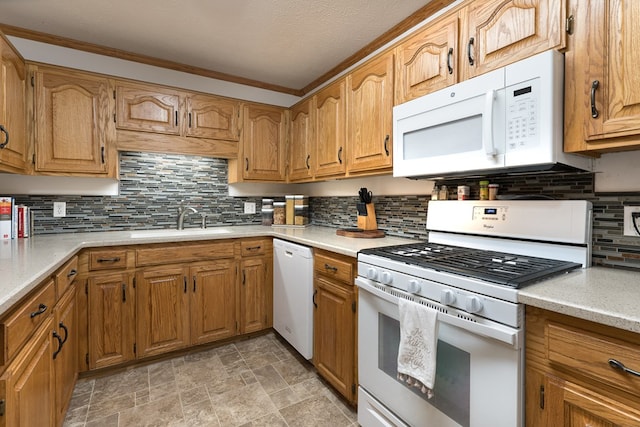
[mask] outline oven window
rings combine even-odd
[[[436,376],[433,398],[429,399],[417,389],[397,380],[397,362],[400,333],[399,321],[378,312],[378,368],[396,380],[463,427],[469,427],[470,423],[470,354],[439,339],[437,347]]]

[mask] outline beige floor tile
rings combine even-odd
[[[267,365],[253,370],[254,375],[267,394],[270,394],[277,391],[288,387],[287,383],[278,372],[272,365]]]
[[[325,396],[315,396],[279,410],[289,427],[335,427],[348,426],[353,423]]]
[[[248,423],[242,425],[241,427],[287,427],[288,425],[279,413],[270,413],[255,420]]]
[[[213,399],[218,396],[228,392],[242,388],[247,385],[243,379],[240,375],[236,375],[231,377],[216,379],[206,384],[206,387],[210,397]]]
[[[202,385],[189,390],[181,391],[180,393],[180,397],[183,407],[195,404],[204,401],[209,401],[210,399],[206,386]]]
[[[119,427],[119,414],[115,413],[108,416],[91,421],[86,424],[86,427]]]
[[[317,376],[310,364],[304,364],[296,359],[292,359],[285,361],[277,362],[272,365],[289,385],[293,385],[314,377]]]
[[[266,393],[258,383],[256,383],[224,393],[212,399],[213,406],[219,421],[224,426],[238,426],[254,420],[266,414],[273,412],[277,410],[272,402]]]
[[[179,397],[177,393],[165,397],[156,401],[151,402],[148,404],[124,410],[120,412],[118,427],[165,427],[176,421],[182,422],[184,418]]]
[[[184,406],[183,413],[184,411],[184,420],[189,426],[196,427],[216,427],[220,426],[217,416],[209,399],[208,399],[192,405]]]
[[[92,421],[99,418],[103,418],[107,416],[135,406],[135,397],[134,393],[124,393],[118,396],[107,399],[100,396],[99,388],[93,395],[90,403],[87,417],[87,421]],[[94,403],[94,397],[97,397]]]

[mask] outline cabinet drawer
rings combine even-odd
[[[233,240],[213,243],[199,244],[169,245],[161,245],[138,249],[136,251],[136,266],[156,265],[173,264],[183,262],[193,262],[201,260],[228,258],[234,257],[234,245]]]
[[[550,322],[547,329],[547,341],[546,345],[549,359],[553,363],[558,364],[570,369],[572,373],[594,379],[616,388],[620,388],[640,397],[640,378],[613,368],[609,363],[609,359],[614,359],[622,363],[627,367],[636,371],[640,370],[640,345],[619,340],[593,332],[556,323]]]
[[[56,273],[55,277],[55,281],[57,293],[58,296],[62,296],[66,290],[75,280],[77,276],[78,272],[78,258],[79,257],[75,256],[70,260]]]
[[[316,254],[314,257],[314,270],[316,273],[325,275],[344,282],[351,285],[353,284],[353,262],[346,258],[338,258],[334,256],[329,256],[322,254]]]
[[[53,279],[49,279],[41,289],[22,303],[4,319],[0,325],[0,337],[2,337],[2,348],[0,348],[0,366],[4,365],[12,358],[34,331],[52,312],[55,301],[55,287]]]
[[[241,246],[241,255],[242,257],[258,255],[263,255],[269,251],[270,251],[272,247],[269,240],[265,239],[258,240],[241,241],[240,248]]]
[[[93,250],[89,252],[89,270],[93,271],[111,269],[122,269],[127,267],[127,250]]]

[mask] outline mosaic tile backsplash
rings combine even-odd
[[[203,157],[124,152],[120,156],[120,196],[76,197],[17,196],[18,202],[33,207],[35,234],[92,231],[126,230],[176,227],[177,206],[182,200],[208,215],[209,226],[260,224],[260,215],[243,215],[243,202],[254,201],[260,211],[260,198],[238,198],[228,196],[226,160]],[[490,182],[500,184],[500,195],[542,195],[560,199],[583,199],[591,201],[594,207],[593,236],[593,264],[640,269],[640,238],[623,236],[623,205],[640,205],[640,193],[610,194],[595,194],[593,188],[594,174],[543,175],[495,178]],[[378,228],[391,235],[427,239],[425,227],[429,196],[374,196]],[[355,206],[358,198],[354,197],[315,197],[310,199],[311,220],[313,224],[339,228],[356,226],[357,220]],[[478,198],[478,184],[476,180],[457,180],[436,183],[447,185],[450,198],[455,199],[457,185],[470,185],[472,198]],[[67,218],[52,218],[52,201],[67,201]],[[202,217],[198,214],[191,214],[185,222],[185,227],[198,227]],[[543,222],[554,218],[541,218]]]

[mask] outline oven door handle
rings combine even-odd
[[[491,325],[486,324],[463,319],[457,316],[439,310],[437,317],[438,321],[468,331],[473,334],[497,340],[511,346],[515,349],[519,349],[522,343],[522,331],[494,322],[487,320]],[[398,305],[398,297],[383,291],[370,284],[368,279],[357,277],[355,280],[356,285],[361,289],[396,306]],[[466,317],[473,317],[467,313],[441,304],[436,302],[408,294],[398,289],[393,289],[393,291],[399,294],[405,294],[410,298],[414,300],[423,299],[429,302],[430,305],[443,310],[451,312],[458,312]]]

